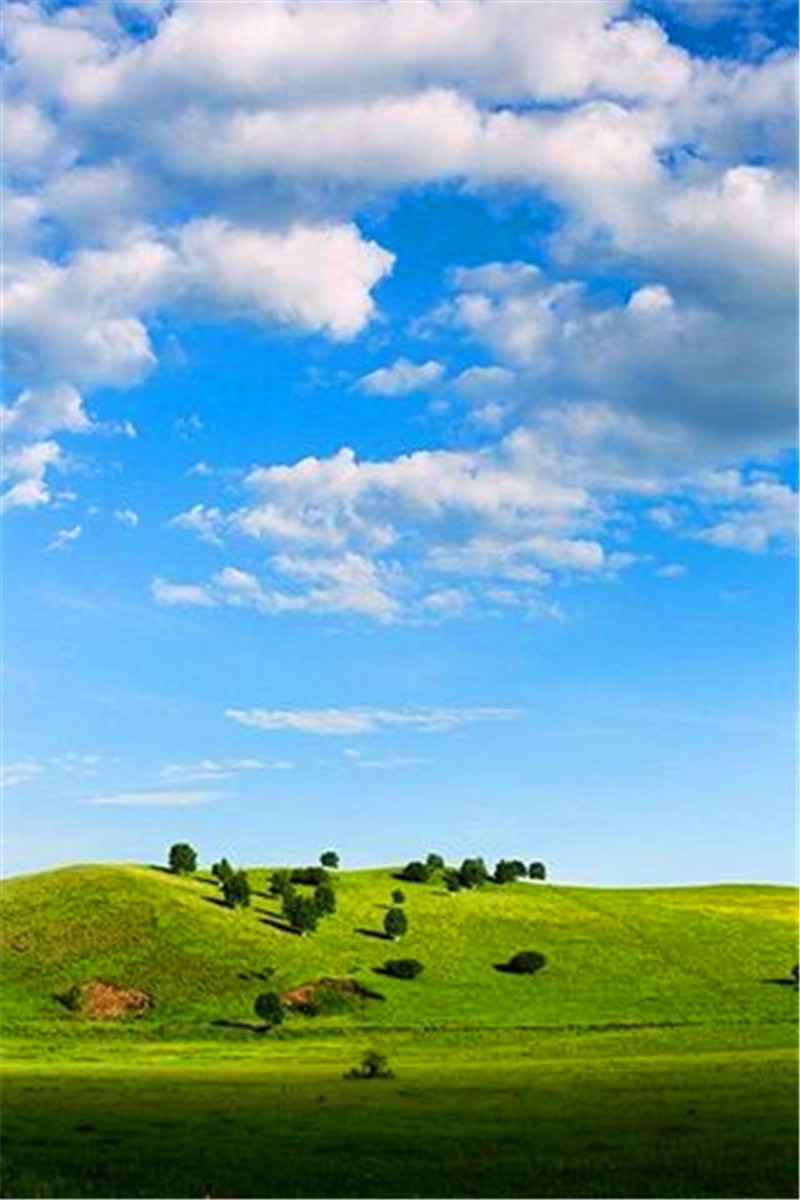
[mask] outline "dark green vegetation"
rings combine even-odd
[[[790,1196],[796,1193],[796,893],[789,888],[730,886],[700,888],[607,890],[508,882],[450,890],[442,867],[406,891],[403,953],[426,966],[413,982],[383,973],[387,947],[383,924],[397,869],[340,873],[333,881],[335,909],[301,937],[283,916],[286,887],[310,899],[328,879],[271,889],[272,871],[249,868],[250,907],[230,909],[211,874],[180,875],[153,868],[91,866],[8,880],[2,889],[2,947],[4,1059],[2,1190],[5,1196]],[[148,993],[155,1007],[139,1017],[94,1022],[56,999],[91,978]],[[254,1010],[267,988],[282,997],[313,980],[377,982],[383,1001],[330,992],[336,1003],[287,1008],[280,1026]],[[372,1050],[387,1057],[396,1078],[343,1078]],[[528,976],[499,971],[523,947],[547,957],[547,968]]]

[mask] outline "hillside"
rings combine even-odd
[[[397,944],[378,938],[395,881],[391,868],[337,874],[337,913],[324,919],[317,932],[301,937],[278,928],[279,903],[266,895],[267,868],[249,871],[257,891],[251,909],[234,912],[220,906],[216,884],[205,874],[185,880],[155,868],[113,865],[72,867],[6,880],[0,901],[0,962],[5,1032],[78,1032],[99,1027],[66,1011],[55,997],[75,984],[94,977],[152,993],[156,1007],[148,1017],[125,1024],[133,1036],[221,1033],[212,1021],[251,1021],[253,997],[267,988],[285,989],[324,975],[354,976],[386,998],[354,1013],[320,1018],[291,1017],[288,1029],[363,1022],[383,1026],[575,1026],[709,1022],[758,1023],[790,1021],[796,1015],[796,991],[781,982],[797,959],[797,894],[793,888],[745,885],[617,890],[518,883],[450,894],[439,884],[403,884],[410,932]],[[493,969],[520,948],[545,953],[548,966],[535,977],[515,977]],[[415,956],[426,965],[423,975],[411,982],[389,979],[373,972],[387,957]],[[269,966],[276,970],[269,985],[252,977]]]

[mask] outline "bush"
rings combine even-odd
[[[231,875],[222,881],[222,889],[224,898],[227,905],[232,908],[249,906],[251,893],[250,885],[246,872],[240,869],[231,873]]]
[[[423,971],[424,967],[422,963],[415,959],[409,958],[403,959],[387,960],[384,964],[381,972],[392,977],[402,979],[412,979],[416,977]]]
[[[319,914],[314,901],[311,897],[297,894],[292,891],[284,893],[283,904],[283,914],[287,921],[301,934],[310,931],[314,931],[318,926]]]
[[[280,1024],[283,1020],[285,1015],[283,1005],[279,995],[275,992],[261,993],[255,1000],[254,1007],[256,1015],[264,1022],[267,1027],[272,1028]]]
[[[316,910],[320,915],[334,912],[336,908],[336,899],[333,887],[328,883],[322,883],[314,890],[313,900]]]
[[[534,974],[545,966],[547,960],[543,954],[533,951],[522,951],[515,954],[509,959],[505,969],[509,972],[517,974]]]
[[[344,1079],[362,1079],[393,1078],[393,1072],[388,1066],[387,1056],[379,1051],[372,1049],[366,1052],[363,1056],[361,1066],[352,1069],[344,1075]]]
[[[445,862],[442,856],[436,853],[429,853],[426,860],[426,866],[430,872],[438,870],[443,870],[445,866]]]
[[[544,864],[540,862],[533,862],[529,865],[528,872],[528,876],[530,880],[542,881],[546,880],[546,869]]]
[[[501,885],[506,883],[515,881],[518,875],[517,868],[517,864],[509,860],[499,860],[495,866],[493,878],[496,883]],[[523,875],[527,872],[523,865],[522,871]]]
[[[177,874],[195,873],[197,866],[197,854],[193,847],[187,843],[180,843],[171,845],[168,861],[170,870]]]
[[[340,863],[339,855],[333,851],[329,850],[320,855],[320,862],[323,868],[329,868],[333,870],[338,870]]]
[[[423,883],[428,881],[431,873],[427,865],[419,861],[413,861],[408,863],[401,873],[402,878],[409,881]]]
[[[388,910],[384,919],[384,929],[388,937],[394,940],[403,936],[407,932],[408,922],[405,913],[400,907],[393,907]]]
[[[392,893],[392,900],[395,905],[399,905],[405,903],[405,895],[401,889],[395,889]]]
[[[456,892],[461,890],[462,886],[459,871],[455,868],[448,868],[444,874],[444,882],[449,892]]]

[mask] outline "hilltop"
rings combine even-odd
[[[386,999],[324,1018],[291,1017],[286,1027],[300,1030],[321,1024],[393,1027],[579,1027],[720,1022],[769,1023],[794,1019],[793,989],[780,984],[796,960],[797,892],[791,887],[748,885],[612,890],[518,882],[449,894],[440,882],[402,884],[410,929],[399,944],[378,936],[397,881],[395,868],[336,872],[337,912],[325,918],[316,932],[301,937],[280,928],[280,903],[267,892],[270,868],[247,869],[255,890],[251,908],[233,911],[221,906],[218,886],[207,872],[182,878],[155,867],[123,865],[76,866],[10,879],[2,885],[0,949],[3,984],[3,1019],[7,1033],[99,1028],[68,1013],[55,997],[93,977],[148,992],[156,1003],[151,1014],[127,1025],[137,1035],[207,1036],[215,1021],[252,1021],[254,996],[270,987],[282,991],[326,975],[353,977]],[[548,966],[534,977],[512,977],[494,968],[522,948],[544,953]],[[417,957],[426,968],[413,982],[387,978],[374,972],[386,957]],[[273,968],[269,985],[258,977]]]

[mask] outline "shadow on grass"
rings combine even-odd
[[[768,984],[794,988],[796,991],[798,988],[798,982],[792,975],[787,977],[777,978],[769,978],[761,981]]]
[[[262,916],[258,918],[260,922],[273,928],[281,932],[291,934],[300,937],[301,931],[286,923],[275,918],[267,916]]]
[[[205,896],[201,898],[206,902],[228,910],[230,907],[225,901],[224,899],[217,897],[209,897]]]
[[[209,1022],[214,1027],[240,1029],[262,1035],[269,1031],[270,1026],[248,1022],[238,1021],[220,1018]]]
[[[364,928],[357,928],[353,931],[365,937],[377,939],[383,941],[390,941],[392,940],[386,933],[376,930]]]
[[[501,973],[512,975],[522,978],[526,977],[530,978],[534,975],[539,973],[540,967],[535,971],[524,971],[516,970],[506,962],[493,964],[493,969]]]

